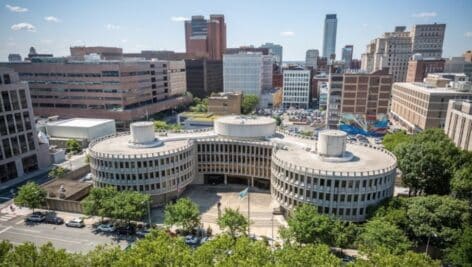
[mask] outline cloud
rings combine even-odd
[[[419,12],[421,13],[416,13],[412,15],[413,17],[422,18],[436,17],[437,15],[437,13],[435,12]]]
[[[189,20],[189,18],[181,16],[172,16],[171,19],[172,21],[177,22],[182,22],[188,20]]]
[[[105,24],[105,28],[108,30],[119,30],[121,27],[118,25],[111,24],[107,24],[106,26]]]
[[[14,6],[7,4],[6,7],[8,9],[12,12],[21,13],[26,12],[29,10],[26,8],[18,6]]]
[[[464,35],[466,37],[472,37],[472,33],[470,30],[469,32],[465,32]]]
[[[53,40],[47,39],[43,39],[39,41],[43,44],[52,44],[53,42]]]
[[[129,41],[126,39],[122,39],[121,42],[123,43],[127,43]]]
[[[281,36],[290,37],[295,35],[295,33],[291,31],[282,31],[284,32],[280,32],[280,34]]]
[[[59,18],[52,16],[47,16],[43,18],[45,19],[44,20],[49,22],[53,22],[57,23],[61,21]]]
[[[26,30],[31,32],[35,32],[36,31],[36,27],[33,25],[29,23],[24,22],[22,23],[15,24],[11,26],[11,30],[16,31],[22,30]]]

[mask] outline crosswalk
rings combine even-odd
[[[3,214],[0,214],[0,222],[5,222],[10,220],[16,217],[16,214],[7,213],[5,214],[1,213]]]

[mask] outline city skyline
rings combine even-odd
[[[94,4],[94,9],[83,3],[64,3],[53,1],[36,2],[22,1],[0,1],[0,20],[1,26],[0,61],[7,61],[8,53],[19,53],[25,58],[30,46],[34,46],[39,53],[52,53],[56,56],[68,56],[69,46],[85,45],[90,46],[111,46],[122,47],[125,52],[137,52],[143,50],[164,50],[185,51],[185,41],[184,20],[196,15],[224,14],[227,26],[227,47],[236,47],[247,45],[259,46],[269,41],[284,46],[284,60],[303,60],[307,49],[322,49],[323,24],[326,14],[337,14],[338,24],[336,55],[340,59],[342,47],[348,44],[354,44],[354,58],[359,59],[370,40],[382,35],[385,31],[392,31],[395,26],[406,26],[407,30],[411,30],[412,25],[438,22],[447,24],[443,57],[458,56],[470,49],[472,41],[472,22],[468,17],[468,12],[472,7],[472,1],[455,1],[455,5],[449,5],[443,1],[424,1],[404,2],[409,8],[397,2],[387,3],[366,2],[353,6],[344,4],[348,2],[326,3],[321,4],[304,1],[294,5],[281,2],[271,2],[270,8],[271,12],[264,12],[269,7],[267,2],[250,3],[251,9],[244,4],[233,6],[229,3],[209,2],[185,3],[177,1],[163,5],[146,1],[140,2],[140,6],[104,1]],[[397,15],[385,17],[386,13]],[[360,16],[368,12],[370,16]]]

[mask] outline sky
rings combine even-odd
[[[355,0],[320,1],[310,0],[238,0],[234,1],[222,0],[136,0],[132,1],[118,0],[82,0],[78,1],[50,0],[8,1],[0,0],[0,61],[6,61],[9,53],[20,53],[23,57],[27,55],[30,46],[34,46],[38,53],[52,53],[56,56],[65,56],[69,54],[69,47],[78,45],[123,47],[124,52],[138,52],[142,50],[164,50],[185,51],[184,32],[184,20],[194,15],[224,14],[227,26],[227,47],[237,47],[244,45],[258,46],[266,42],[273,42],[283,45],[283,60],[304,60],[306,49],[319,49],[321,54],[324,18],[326,14],[333,13],[337,14],[338,20],[336,54],[340,57],[342,47],[347,44],[354,44],[354,58],[360,58],[370,40],[379,37],[386,31],[393,31],[394,27],[402,25],[410,29],[413,24],[446,23],[446,32],[443,49],[443,57],[459,56],[472,48],[472,0]]]

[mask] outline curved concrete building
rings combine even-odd
[[[355,221],[364,221],[368,206],[377,204],[384,199],[393,196],[394,182],[396,170],[396,159],[393,154],[378,147],[356,144],[346,144],[346,133],[330,130],[320,132],[319,141],[289,135],[276,131],[275,122],[271,117],[226,116],[216,120],[214,129],[199,130],[175,133],[157,137],[152,131],[152,124],[144,122],[131,124],[132,133],[123,133],[95,140],[90,144],[91,168],[96,186],[100,187],[112,185],[121,190],[134,190],[150,194],[154,205],[158,205],[178,197],[188,184],[246,184],[270,190],[272,195],[288,214],[297,205],[307,203],[317,206],[320,213],[333,215],[344,220]]]

